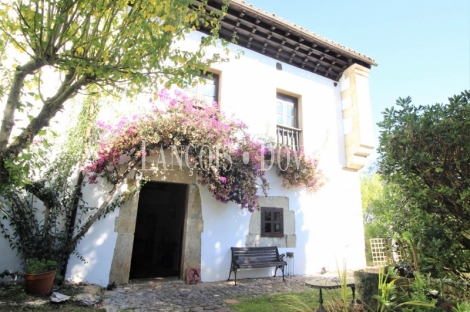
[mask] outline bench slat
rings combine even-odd
[[[281,268],[283,275],[283,281],[284,279],[284,267],[288,264],[281,258],[285,255],[280,256],[278,250],[277,246],[269,246],[267,247],[231,247],[232,257],[230,272],[231,274],[232,270],[235,274],[235,286],[236,284],[236,273],[238,269],[243,268],[253,268],[276,267],[276,269]],[[230,279],[230,273],[229,275],[229,281]]]

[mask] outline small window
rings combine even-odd
[[[297,99],[277,92],[276,108],[277,116],[277,124],[283,126],[294,128],[298,128],[298,108]]]
[[[198,77],[206,79],[204,83],[198,80],[193,84],[188,85],[188,86],[185,90],[188,95],[203,101],[209,106],[212,106],[213,102],[218,102],[219,75],[213,73],[209,73],[204,75],[202,74]]]
[[[284,237],[283,218],[283,208],[261,207],[261,237]]]

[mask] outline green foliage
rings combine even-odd
[[[5,201],[3,219],[0,223],[0,231],[9,242],[11,248],[16,250],[24,262],[31,258],[55,260],[61,268],[65,259],[74,251],[77,242],[72,242],[74,233],[78,233],[83,227],[83,223],[96,208],[88,206],[82,199],[81,188],[83,184],[83,179],[77,186],[76,179],[71,178],[78,176],[77,164],[83,163],[87,142],[95,137],[92,131],[87,135],[89,123],[94,123],[97,110],[91,97],[82,103],[77,123],[67,134],[67,139],[63,145],[53,144],[61,152],[54,157],[54,153],[50,149],[53,143],[46,148],[42,141],[37,141],[28,148],[31,157],[29,162],[42,161],[44,168],[37,173],[31,171],[27,177],[30,183],[22,186],[11,185],[3,190],[2,195]],[[110,211],[122,201],[118,199],[109,206]],[[77,224],[73,223],[75,219],[72,213],[76,208],[77,212]],[[53,131],[49,139],[53,142]]]
[[[357,271],[354,273],[357,281],[356,287],[363,301],[363,305],[366,311],[375,311],[379,312],[392,311],[406,311],[410,312],[433,311],[441,311],[441,309],[435,307],[437,300],[429,297],[429,292],[435,285],[431,283],[431,280],[416,272],[415,279],[397,277],[392,268],[390,268],[386,272],[384,268],[380,268],[378,272],[371,272]]]
[[[402,303],[397,306],[404,306],[403,311],[412,311],[416,312],[427,311],[434,311],[439,310],[435,307],[437,300],[429,298],[429,293],[431,289],[431,283],[430,279],[419,273],[415,272],[411,285],[405,285],[402,290],[402,294],[408,296],[402,299]],[[409,283],[407,279],[402,279],[408,282]]]
[[[410,98],[397,100],[397,109],[393,108],[384,111],[384,120],[378,124],[382,129],[380,137],[379,155],[379,173],[387,179],[387,183],[397,188],[399,196],[394,209],[395,216],[402,216],[399,220],[393,221],[396,233],[409,232],[413,239],[421,271],[432,273],[436,277],[444,277],[452,273],[466,279],[465,273],[470,272],[470,235],[470,146],[468,139],[470,133],[470,92],[466,91],[449,99],[449,103],[424,106],[412,106]]]
[[[470,311],[470,303],[466,302],[456,303],[456,307],[454,307],[452,311],[455,312],[466,312]]]
[[[0,300],[3,302],[9,301],[17,305],[27,300],[29,295],[27,294],[26,293],[25,288],[23,284],[15,283],[1,283],[0,286]]]
[[[31,258],[26,260],[25,271],[26,274],[39,274],[49,272],[55,270],[57,266],[57,262],[56,261],[43,259],[40,260],[36,258]]]
[[[371,174],[365,174],[361,175],[361,187],[362,209],[363,215],[366,252],[366,258],[368,262],[372,263],[372,251],[369,243],[371,238],[385,238],[390,236],[390,212],[389,214],[390,203],[394,201],[391,197],[391,191],[381,178],[379,174],[375,173]]]
[[[206,11],[207,1],[179,0],[118,0],[74,0],[15,0],[0,2],[0,97],[5,105],[0,132],[0,211],[5,220],[0,223],[0,230],[24,260],[33,257],[54,259],[60,263],[74,250],[76,245],[93,223],[122,202],[122,197],[108,196],[98,210],[89,206],[81,199],[82,176],[80,171],[87,152],[86,147],[94,135],[86,132],[97,111],[90,111],[90,103],[86,103],[77,126],[61,154],[53,159],[51,149],[54,132],[46,130],[56,113],[67,108],[68,100],[80,93],[132,97],[143,92],[150,91],[158,85],[183,85],[189,83],[202,72],[206,71],[212,63],[225,60],[220,54],[206,55],[206,49],[218,42],[219,21],[225,13],[226,5],[219,11]],[[211,34],[190,51],[181,49],[177,43],[184,40],[186,35],[201,25],[212,28]],[[121,179],[110,192],[114,195],[120,185]],[[55,89],[48,88],[54,80],[58,83]],[[17,121],[25,123],[24,128],[18,128]],[[18,130],[19,135],[12,137],[13,130]],[[78,210],[77,224],[73,223]],[[221,41],[224,48],[228,43]],[[76,182],[72,179],[78,175]]]
[[[378,276],[378,295],[373,296],[377,299],[378,305],[377,312],[383,312],[389,310],[393,310],[395,305],[393,301],[395,298],[395,279],[389,280],[389,271],[385,272],[385,268],[380,268]]]
[[[374,272],[368,272],[362,270],[354,272],[355,284],[356,289],[362,302],[364,306],[371,310],[376,310],[378,305],[377,300],[376,296],[378,295],[379,283],[378,274]]]
[[[241,299],[239,303],[230,305],[230,307],[237,311],[244,312],[274,312],[297,311],[297,312],[304,311],[312,311],[314,307],[318,309],[319,303],[319,290],[310,290],[305,292],[275,295],[261,296],[261,297]],[[334,293],[334,296],[338,295],[338,290],[332,290],[328,292]]]
[[[206,9],[207,0],[200,1],[188,0],[79,0],[75,1],[63,0],[15,0],[0,2],[0,97],[6,104],[3,113],[3,121],[0,128],[0,182],[21,186],[28,182],[25,171],[32,169],[7,161],[29,156],[24,153],[35,137],[41,134],[55,115],[66,107],[67,100],[82,92],[131,97],[154,88],[157,84],[169,86],[174,84],[180,86],[189,83],[202,72],[206,72],[212,63],[225,60],[225,55],[205,53],[207,48],[218,43],[227,46],[226,42],[218,40],[219,22],[228,6],[223,6],[222,11]],[[191,50],[183,50],[176,42],[185,40],[186,34],[202,25],[212,28],[211,35],[206,37]],[[51,85],[51,80],[58,82],[58,87],[51,91],[46,87]],[[17,129],[19,119],[27,124],[23,128]],[[12,137],[14,129],[19,130],[19,135]]]
[[[347,262],[343,261],[343,266],[341,270],[340,269],[337,260],[336,261],[337,270],[340,286],[341,284],[340,293],[340,298],[341,299],[336,302],[339,307],[335,310],[339,310],[343,312],[347,312],[348,310],[348,303],[349,305],[348,295],[347,276],[346,263]]]

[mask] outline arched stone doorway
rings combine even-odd
[[[194,267],[201,267],[201,236],[203,229],[203,225],[201,203],[199,188],[196,183],[196,175],[190,175],[189,170],[184,170],[161,171],[158,175],[149,177],[151,181],[158,182],[188,184],[187,191],[183,234],[182,249],[180,272],[180,278],[185,280],[185,273],[187,268]],[[115,231],[118,235],[112,261],[109,279],[109,283],[124,284],[128,283],[131,265],[132,256],[139,198],[139,194],[137,193],[120,207],[119,215],[115,220]],[[136,183],[134,179],[129,179],[128,184]]]

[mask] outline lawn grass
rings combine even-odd
[[[265,296],[247,299],[237,299],[240,303],[230,304],[230,308],[240,312],[274,312],[297,311],[316,311],[319,306],[319,290],[310,290],[305,292],[282,294]],[[334,290],[323,291],[324,307],[331,306],[334,301],[339,301],[341,297],[340,294],[340,290],[336,289]],[[352,299],[350,294],[348,300]]]

